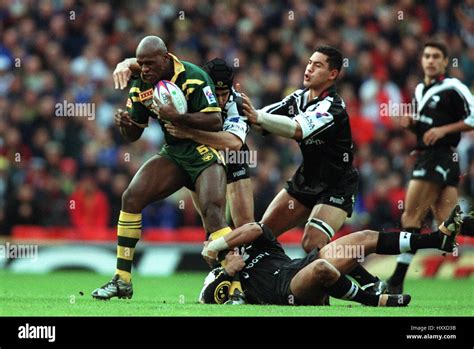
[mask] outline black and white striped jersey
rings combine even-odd
[[[235,135],[241,139],[243,144],[245,145],[246,137],[250,129],[248,123],[247,118],[244,113],[242,107],[242,98],[240,94],[232,88],[230,94],[229,98],[224,108],[221,113],[223,120],[223,131],[229,132]]]
[[[422,83],[418,84],[415,90],[416,112],[414,116],[416,123],[413,129],[417,136],[417,149],[425,149],[435,147],[457,147],[460,140],[460,133],[451,133],[440,139],[432,146],[425,145],[423,141],[423,136],[429,129],[457,122],[463,120],[468,125],[474,128],[474,103],[472,94],[469,90],[462,82],[455,78],[449,78],[442,76],[429,85]]]
[[[263,111],[273,114],[285,115],[292,118],[300,124],[303,132],[303,139],[299,143],[303,158],[302,173],[306,181],[317,182],[331,184],[336,183],[347,173],[353,170],[353,144],[349,119],[344,102],[341,97],[337,94],[335,86],[333,85],[316,98],[309,101],[309,89],[300,89],[287,96],[280,102],[264,107]]]

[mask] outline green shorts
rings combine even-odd
[[[221,154],[213,148],[208,146],[192,142],[187,142],[174,145],[164,144],[160,150],[159,155],[168,158],[174,162],[183,170],[187,177],[185,186],[189,189],[195,191],[195,183],[200,174],[207,168],[215,163],[219,163],[225,167],[225,163]]]

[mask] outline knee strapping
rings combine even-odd
[[[319,219],[315,218],[309,218],[306,224],[306,226],[310,226],[315,228],[321,231],[325,234],[326,234],[329,240],[333,237],[335,233],[333,229],[330,225],[323,221]]]

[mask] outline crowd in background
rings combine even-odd
[[[398,227],[407,183],[414,160],[410,153],[415,144],[413,136],[399,127],[399,116],[382,113],[381,105],[410,103],[416,85],[423,78],[419,62],[423,42],[435,38],[447,42],[450,55],[449,74],[458,78],[472,90],[474,86],[474,1],[433,0],[429,1],[398,0],[394,1],[374,0],[363,1],[255,0],[203,1],[193,0],[160,2],[151,0],[100,2],[67,0],[21,1],[0,1],[0,233],[8,234],[18,224],[49,226],[99,227],[116,226],[122,193],[142,163],[157,152],[164,139],[158,123],[152,121],[140,140],[131,144],[124,142],[113,122],[114,110],[125,105],[127,90],[114,90],[112,73],[117,63],[135,54],[135,48],[142,37],[151,34],[162,36],[170,51],[182,59],[201,65],[215,57],[223,57],[236,68],[236,79],[258,107],[273,103],[301,86],[306,63],[316,45],[327,44],[340,48],[344,57],[344,69],[337,85],[349,112],[355,144],[355,163],[361,174],[360,188],[354,215],[349,224],[356,228],[367,226],[376,229]],[[248,139],[249,147],[258,153],[257,167],[251,169],[255,197],[256,219],[260,218],[271,200],[301,163],[301,154],[296,142],[272,136],[264,137],[251,133]],[[187,192],[182,190],[166,200],[150,205],[143,213],[143,227],[176,227],[201,224]],[[464,134],[458,148],[462,174],[461,193],[466,202],[474,198],[474,132]],[[94,107],[94,117],[58,115],[58,103],[88,103]]]

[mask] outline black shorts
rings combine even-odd
[[[439,184],[443,187],[448,186],[457,186],[459,182],[460,170],[458,155],[457,153],[449,148],[434,148],[418,152],[418,156],[412,174],[411,179],[422,180]]]
[[[229,162],[227,164],[227,183],[232,183],[238,181],[242,179],[250,178],[249,173],[249,164],[246,162],[240,162],[235,163]],[[248,145],[244,144],[241,149],[240,152],[244,152],[249,151]],[[248,156],[247,159],[249,158]]]
[[[318,258],[319,255],[318,250],[315,249],[309,253],[305,258],[295,259],[285,264],[280,270],[277,277],[276,284],[276,297],[274,301],[275,304],[284,305],[303,305],[306,303],[299,300],[292,295],[290,287],[291,281],[298,271],[302,269]]]
[[[351,217],[357,193],[359,176],[357,170],[353,169],[343,176],[337,183],[330,185],[324,183],[320,183],[311,187],[306,184],[306,181],[300,167],[292,178],[288,180],[285,188],[290,195],[309,209],[311,209],[318,204],[324,204],[339,208],[347,212],[349,218]]]

